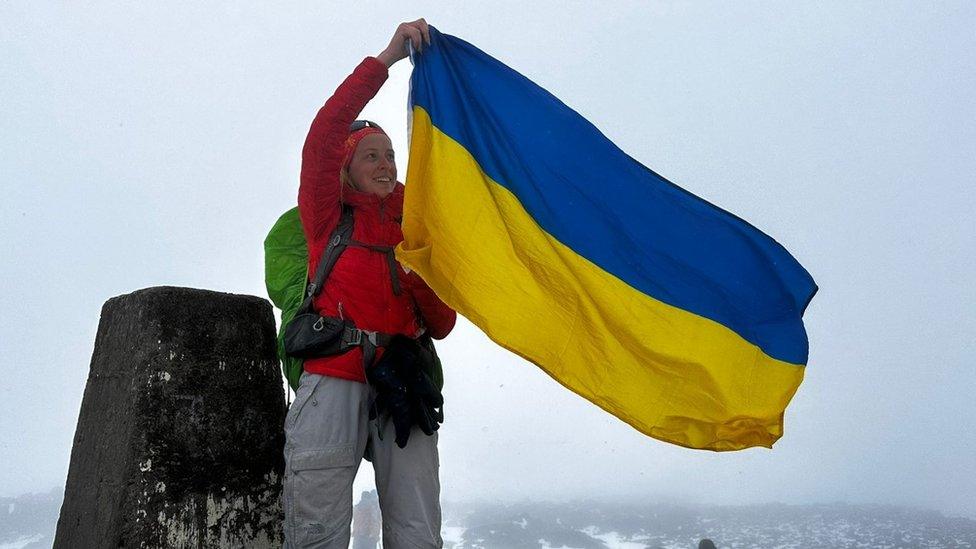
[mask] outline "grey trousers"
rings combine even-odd
[[[396,447],[392,421],[369,421],[369,408],[373,389],[367,384],[326,376],[304,373],[285,422],[286,443],[284,452],[286,465],[283,492],[285,548],[347,549],[350,543],[354,478],[368,442],[370,446],[383,525],[383,549],[442,548],[437,435],[428,436],[415,427],[405,448]]]

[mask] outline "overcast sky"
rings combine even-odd
[[[646,437],[555,383],[534,366],[497,347],[465,320],[440,347],[445,362],[447,419],[440,433],[444,499],[627,496],[719,503],[851,501],[909,504],[976,518],[976,276],[976,96],[976,2],[693,3],[525,1],[464,3],[312,2],[270,8],[267,3],[98,3],[22,1],[0,3],[0,497],[63,486],[101,305],[113,296],[156,285],[177,285],[264,296],[262,239],[279,214],[296,203],[301,143],[316,109],[361,59],[384,49],[397,22],[422,16],[442,31],[466,39],[543,86],[594,123],[626,152],[674,182],[749,221],[778,240],[811,272],[821,289],[804,317],[812,345],[805,380],[786,413],[786,434],[773,448],[718,454],[679,448]],[[406,97],[410,63],[403,61],[365,113],[392,133],[402,174],[406,173]],[[371,469],[363,467],[356,489],[369,488]]]

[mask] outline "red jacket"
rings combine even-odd
[[[382,199],[375,195],[344,188],[339,179],[344,145],[350,125],[387,79],[387,67],[371,56],[365,59],[339,87],[314,118],[304,146],[298,202],[301,219],[309,249],[309,274],[314,272],[341,215],[341,202],[353,207],[354,225],[353,239],[367,244],[394,246],[403,240],[400,224],[402,213],[404,186],[399,182],[391,194]],[[407,273],[397,265],[402,290],[400,295],[394,295],[388,263],[385,254],[359,247],[349,246],[343,252],[313,304],[317,312],[323,315],[345,318],[361,329],[417,337],[424,329],[434,338],[441,339],[450,332],[456,322],[456,313],[444,304],[416,273]],[[312,373],[365,382],[361,348],[354,348],[345,354],[305,360],[304,370]]]

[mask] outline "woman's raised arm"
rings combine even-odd
[[[376,94],[388,76],[387,66],[375,58],[370,57],[365,59],[340,85],[320,110],[313,121],[303,148],[300,186],[298,200],[300,215],[307,240],[311,243],[328,237],[338,223],[341,210],[341,190],[340,173],[345,141],[349,134],[349,127],[372,97]]]

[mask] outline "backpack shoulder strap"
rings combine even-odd
[[[353,230],[353,209],[343,203],[340,220],[338,225],[330,237],[328,244],[322,255],[318,264],[314,278],[308,286],[306,294],[306,301],[310,305],[311,299],[320,293],[325,281],[330,273],[339,257],[350,242]]]

